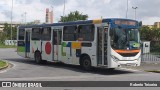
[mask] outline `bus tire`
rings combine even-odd
[[[35,52],[35,62],[39,64],[40,64],[44,61],[42,61],[41,53],[39,52]]]
[[[82,66],[84,70],[89,71],[92,69],[91,65],[91,61],[89,57],[88,56],[84,56],[82,59],[81,66]]]
[[[108,68],[109,71],[111,71],[115,70],[115,68]]]

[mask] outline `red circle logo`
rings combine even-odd
[[[46,54],[50,54],[51,52],[51,46],[50,42],[47,42],[45,46],[45,50]]]

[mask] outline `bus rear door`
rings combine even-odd
[[[31,37],[30,39],[31,33],[31,29],[26,29],[25,32],[25,57],[27,58],[31,57],[29,56],[30,54],[30,41]]]
[[[55,61],[58,61],[60,59],[61,55],[61,46],[62,32],[62,28],[60,27],[58,28],[54,28],[53,31],[53,37],[52,41],[53,39],[53,44],[54,48],[53,49],[54,53],[53,57]]]

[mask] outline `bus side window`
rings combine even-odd
[[[40,40],[41,38],[41,29],[39,28],[33,28],[32,31],[32,40]]]
[[[95,32],[94,28],[95,29],[93,24],[89,24],[91,25],[80,25],[78,28],[78,40],[81,41],[93,41],[94,39],[94,30]]]
[[[24,40],[25,29],[19,29],[18,38],[18,40]]]
[[[63,40],[66,41],[76,41],[77,39],[76,30],[77,32],[77,26],[64,26],[63,31]]]
[[[50,27],[46,27],[42,29],[42,34],[40,35],[42,35],[41,39],[46,41],[50,41],[51,39],[51,28]]]
[[[83,41],[82,32],[82,26],[79,26],[78,29],[78,33],[77,38],[78,36],[78,41]]]

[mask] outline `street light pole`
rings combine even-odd
[[[136,9],[138,9],[138,7],[132,7],[135,11],[135,21],[136,19]]]
[[[127,1],[127,5],[126,14],[126,18],[128,18],[128,0]]]
[[[13,0],[12,0],[11,13],[11,41],[12,39],[12,20],[13,8]]]
[[[64,5],[63,14],[63,18],[65,15],[65,0],[64,1]]]
[[[25,25],[26,23],[26,16],[27,12],[24,12],[25,16]]]

